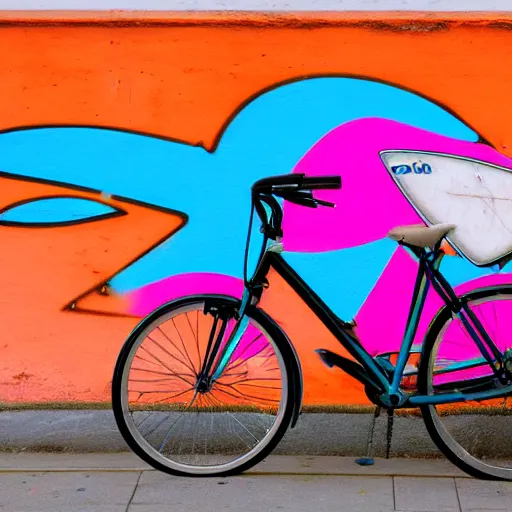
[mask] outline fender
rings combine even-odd
[[[293,344],[287,335],[274,319],[268,315],[265,311],[258,307],[258,309],[274,327],[279,336],[281,336],[289,346],[294,356],[298,372],[292,372],[292,381],[291,385],[293,386],[296,399],[294,406],[290,428],[294,428],[301,413],[303,398],[303,378],[300,360]]]

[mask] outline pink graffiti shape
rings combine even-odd
[[[423,223],[396,186],[378,155],[381,150],[418,150],[440,152],[469,157],[512,168],[512,161],[487,145],[454,139],[390,120],[375,118],[367,118],[349,122],[334,129],[317,142],[296,165],[293,172],[312,176],[325,175],[338,175],[342,177],[342,190],[315,192],[316,197],[337,203],[335,209],[326,208],[310,209],[285,202],[283,223],[285,250],[298,252],[321,252],[357,246],[384,238],[392,227]]]

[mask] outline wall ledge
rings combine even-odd
[[[114,26],[119,27],[142,26],[171,26],[184,27],[188,26],[233,27],[239,26],[261,28],[300,28],[305,29],[339,27],[367,28],[380,30],[429,32],[463,26],[468,27],[481,27],[512,30],[512,12],[488,12],[484,11],[462,12],[383,11],[375,12],[362,11],[326,12],[301,11],[271,12],[237,11],[148,11],[126,10],[91,11],[63,11],[59,10],[37,11],[0,11],[0,26]]]

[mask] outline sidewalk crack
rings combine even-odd
[[[460,511],[462,512],[462,506],[461,504],[459,492],[457,483],[457,479],[455,478],[453,478],[456,494],[458,504],[459,508]]]
[[[143,471],[140,471],[133,491],[128,502],[125,512],[128,512],[130,507],[133,500],[139,484]]]
[[[393,510],[396,511],[396,504],[395,487],[395,476],[392,476],[392,481],[393,499]]]

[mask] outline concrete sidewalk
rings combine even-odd
[[[469,478],[444,460],[407,460],[403,459],[377,460],[375,466],[359,467],[352,458],[334,457],[316,457],[272,456],[244,475],[238,477],[197,479],[174,477],[152,470],[131,453],[103,454],[70,454],[2,453],[0,457],[0,511],[19,512],[52,511],[61,512],[121,512],[192,511],[211,512],[223,510],[251,512],[270,511],[296,512],[325,511],[389,512],[398,511],[428,511],[459,512],[512,511],[512,483],[486,482]]]

